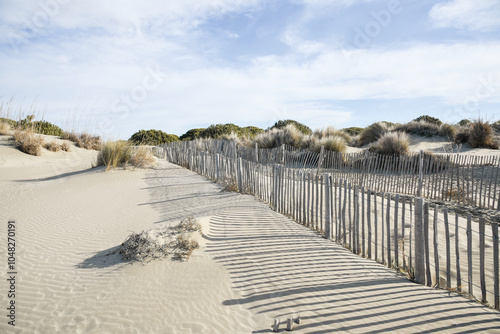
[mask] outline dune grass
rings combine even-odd
[[[311,147],[311,150],[318,153],[321,151],[321,147],[323,146],[325,150],[330,151],[345,153],[347,145],[345,139],[339,136],[335,135],[333,136],[324,137],[315,141]]]
[[[479,119],[472,121],[469,127],[469,133],[468,142],[471,147],[476,148],[481,148],[498,149],[500,144],[495,140],[493,128],[488,121],[484,121],[481,119]]]
[[[101,149],[98,154],[95,166],[105,166],[107,170],[118,167],[124,167],[131,166],[137,168],[148,168],[156,165],[156,159],[150,149],[145,147],[140,147],[135,149],[126,141],[109,141],[102,145]]]
[[[279,147],[283,144],[298,148],[301,148],[303,139],[304,139],[305,135],[300,131],[292,124],[289,124],[282,128],[275,128],[265,132],[259,134],[254,138],[254,142],[258,144],[259,148],[272,148]]]
[[[404,132],[388,132],[380,138],[370,147],[370,151],[380,154],[396,155],[400,155],[407,154],[409,149],[409,140],[408,135]]]
[[[366,128],[359,134],[358,143],[359,146],[364,146],[370,143],[372,143],[376,141],[389,131],[389,129],[388,125],[384,122],[378,122],[371,125]]]

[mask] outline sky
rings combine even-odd
[[[156,129],[179,135],[190,129],[225,123],[266,128],[283,119],[294,119],[314,129],[333,125],[339,129],[352,126],[365,127],[377,121],[405,123],[422,115],[429,115],[449,123],[478,118],[496,122],[500,116],[500,0],[387,0],[168,0],[133,1],[129,0],[0,0],[0,104],[4,104],[0,114],[13,118],[35,111],[37,120],[42,118],[68,130],[87,131],[114,139],[127,139],[139,129]]]

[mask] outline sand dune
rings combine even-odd
[[[300,315],[304,321],[293,331],[299,333],[455,332],[500,332],[500,314],[454,294],[429,289],[412,283],[379,264],[356,256],[330,241],[274,212],[253,197],[224,191],[217,185],[183,168],[163,162],[154,170],[117,170],[106,172],[101,168],[89,169],[94,152],[59,152],[51,156],[46,152],[40,157],[30,157],[15,150],[3,141],[0,145],[0,220],[2,224],[0,258],[6,259],[6,221],[15,218],[17,226],[17,261],[18,267],[16,328],[9,326],[4,316],[0,324],[1,333],[270,333],[273,319]],[[204,228],[203,248],[195,251],[189,262],[166,260],[132,264],[123,262],[117,254],[108,255],[132,232],[177,223],[187,215],[194,215]],[[0,293],[0,305],[7,305],[7,293]],[[2,279],[0,290],[7,291],[7,281]]]

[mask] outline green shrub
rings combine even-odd
[[[182,141],[189,141],[201,138],[201,133],[206,129],[204,128],[194,128],[196,129],[191,129],[182,135],[181,135],[179,139]]]
[[[45,135],[60,136],[63,134],[63,130],[57,126],[53,124],[46,121],[34,121],[36,122],[32,122],[33,129],[38,133]]]
[[[423,115],[413,120],[413,122],[421,122],[421,121],[439,126],[443,123],[437,118],[427,115]]]
[[[383,122],[378,122],[371,125],[364,129],[363,130],[359,135],[358,144],[359,146],[363,146],[376,141],[389,131],[388,126]]]
[[[471,122],[471,121],[467,119],[463,119],[457,123],[460,126],[469,126]]]
[[[152,129],[153,130],[141,130],[135,133],[131,136],[129,140],[132,144],[137,145],[147,145],[156,146],[172,142],[176,142],[180,141],[179,137],[175,135],[166,133],[160,130],[156,130]]]
[[[290,119],[286,120],[282,120],[278,121],[270,128],[271,130],[276,129],[283,129],[289,125],[291,124],[295,126],[295,128],[301,132],[306,135],[312,134],[312,130],[307,126],[301,123],[294,120],[288,120]]]
[[[409,147],[409,139],[407,134],[403,132],[387,132],[380,138],[370,147],[370,151],[380,154],[398,155],[407,154]]]

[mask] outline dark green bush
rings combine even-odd
[[[296,127],[296,129],[303,133],[307,135],[312,134],[312,130],[307,126],[294,120],[281,120],[277,122],[269,129],[282,129],[286,127],[287,125],[292,124]]]
[[[63,130],[57,126],[49,122],[45,121],[36,121],[32,123],[33,127],[34,130],[38,133],[46,135],[58,136],[62,136],[63,132]]]
[[[189,141],[201,138],[201,133],[206,129],[204,128],[195,128],[187,131],[187,132],[180,136],[180,140],[185,141]]]
[[[418,122],[423,121],[427,123],[436,124],[434,125],[440,126],[442,123],[438,118],[432,117],[428,115],[423,115],[413,120],[414,122]]]
[[[131,136],[129,140],[132,144],[137,145],[150,145],[154,146],[159,145],[166,143],[175,142],[180,141],[179,137],[175,135],[166,133],[160,130],[150,129],[152,130],[141,130],[135,133]]]

